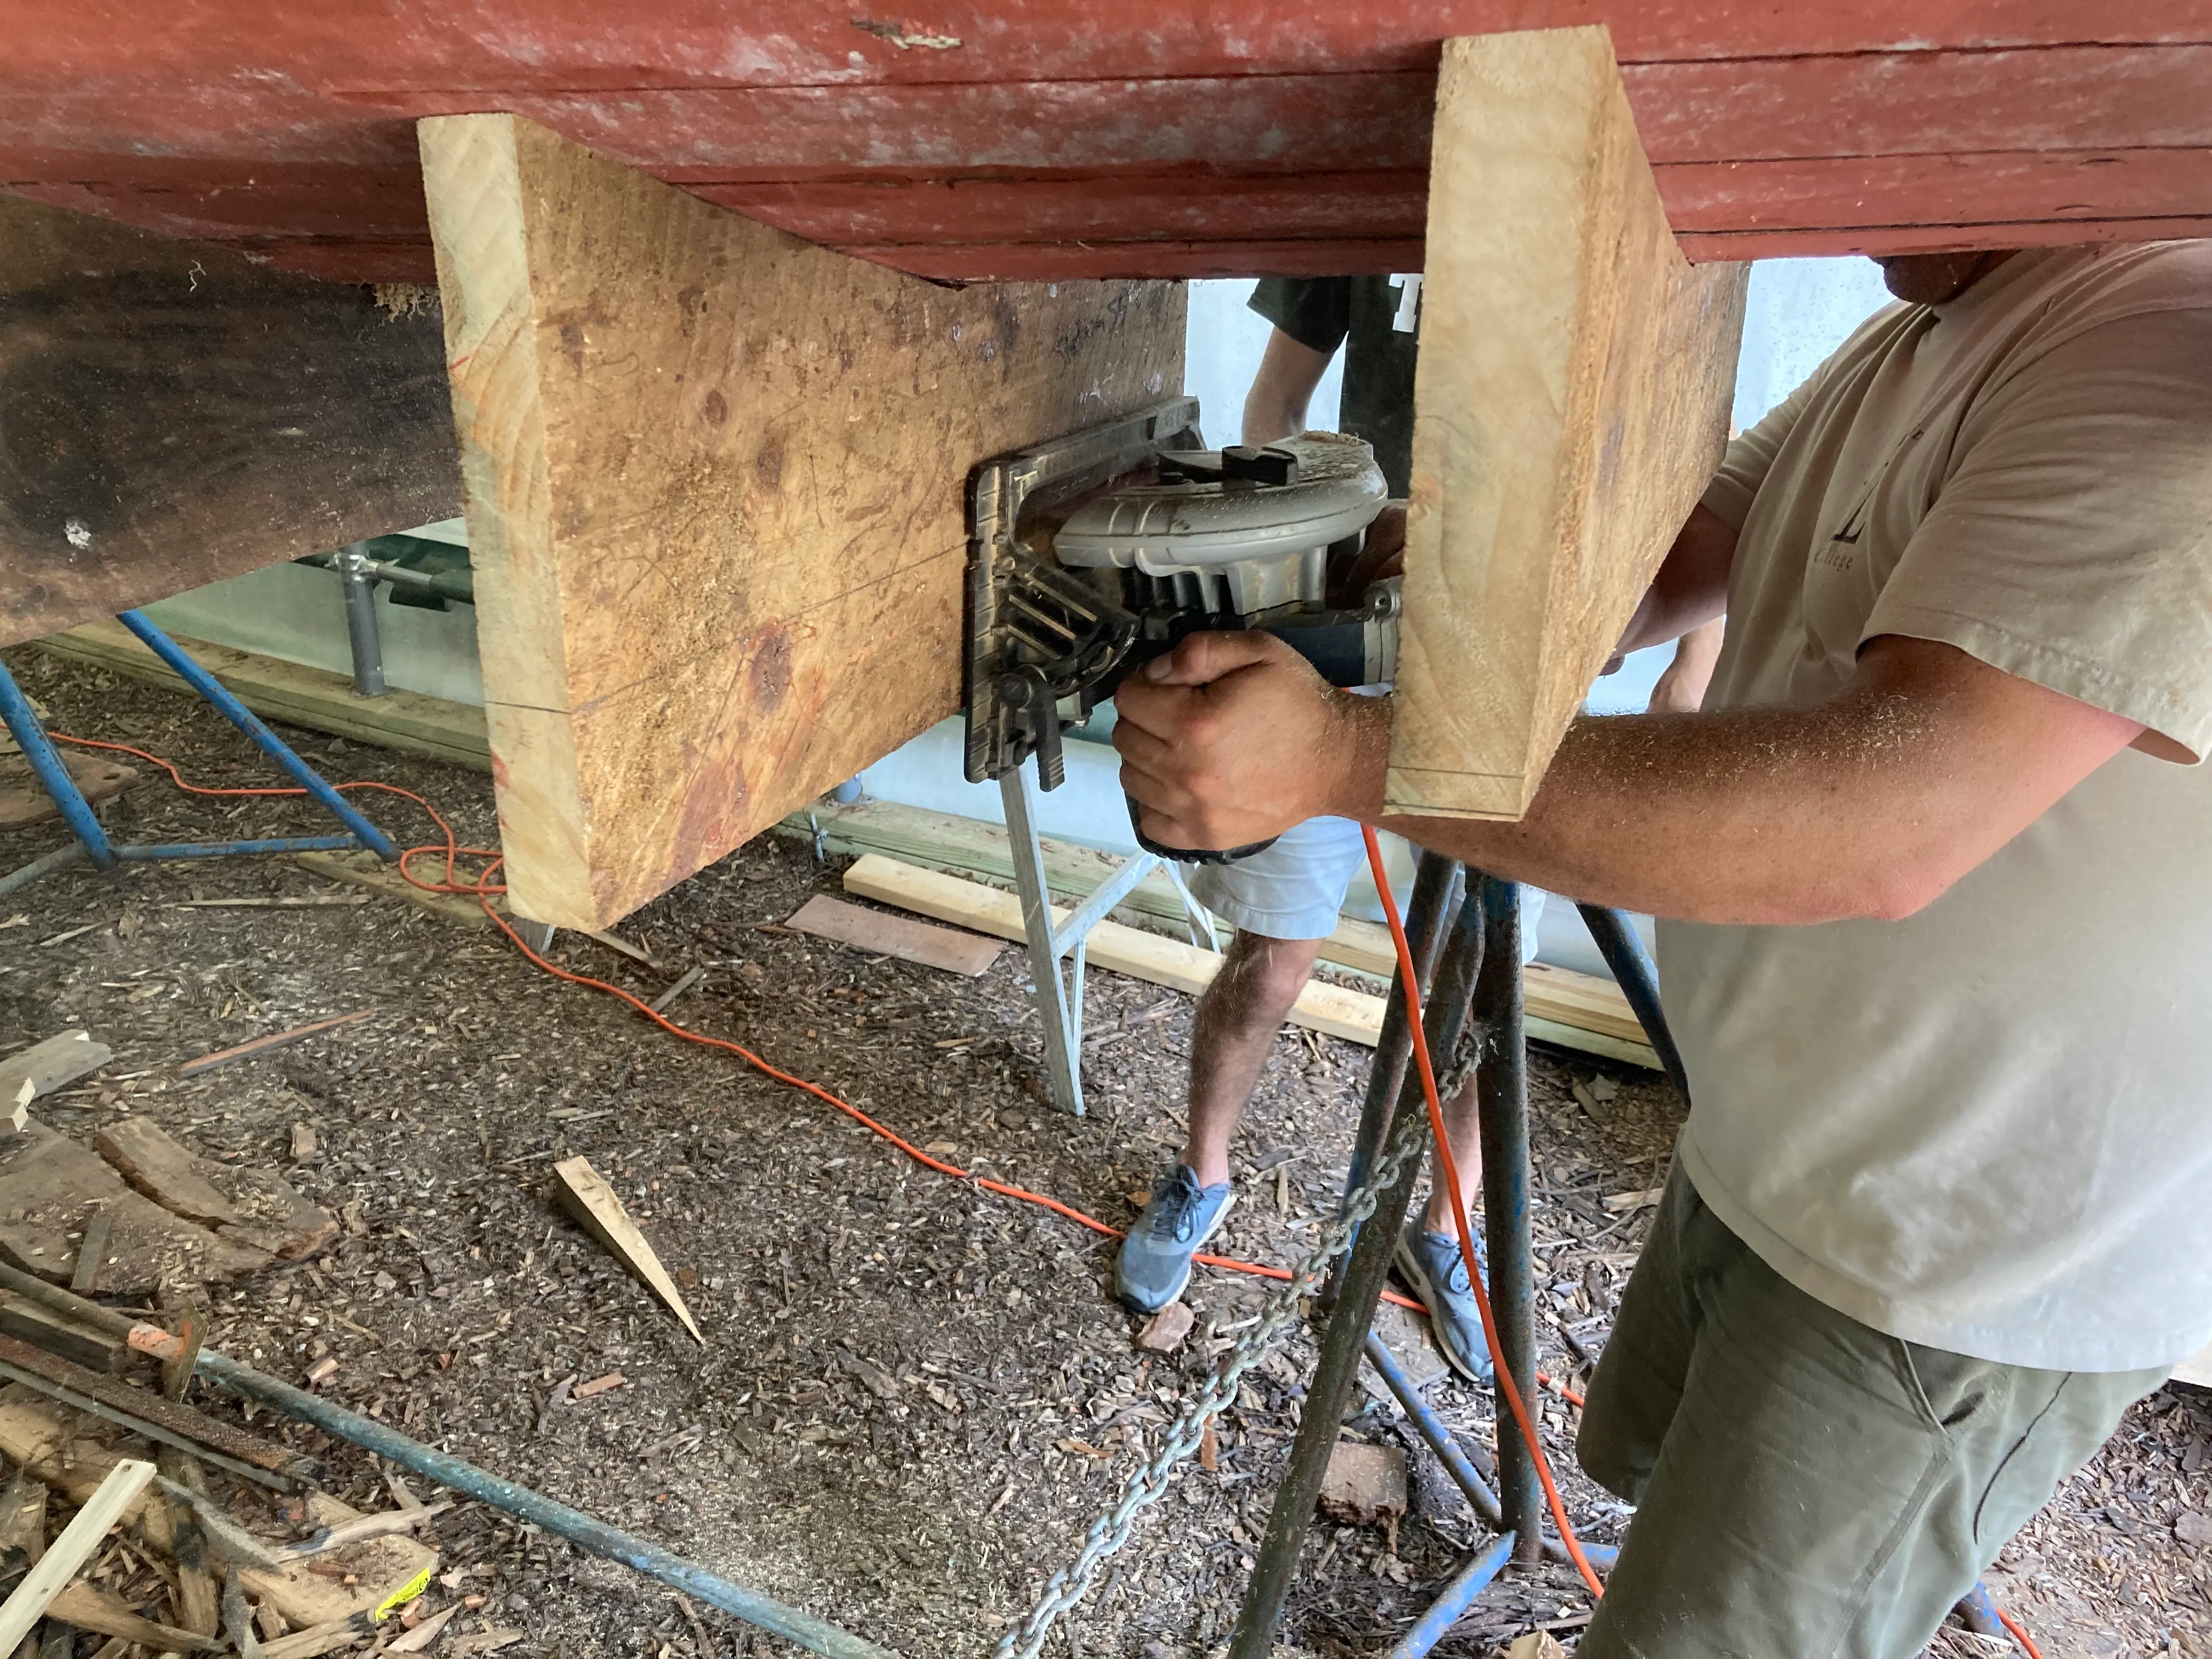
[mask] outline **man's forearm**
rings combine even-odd
[[[1949,647],[1892,640],[1876,642],[1866,682],[1815,708],[1579,718],[1568,728],[1526,817],[1516,823],[1385,816],[1382,823],[1419,843],[1508,877],[1595,902],[1687,920],[1726,923],[1793,924],[1911,915],[1994,852],[2141,728],[1981,665]],[[1379,704],[1372,711],[1347,710],[1360,727],[1358,791],[1371,811],[1381,807],[1390,716]]]
[[[1528,814],[1518,822],[1382,815],[1380,824],[1423,846],[1505,877],[1592,902],[1683,919],[1742,923],[1806,923],[1909,912],[1934,896],[1911,878],[1920,867],[1892,813],[1902,779],[1884,777],[1881,754],[1853,744],[1825,709],[1699,715],[1582,716],[1568,728]],[[1380,803],[1388,745],[1388,712],[1376,708],[1360,789],[1372,812]]]

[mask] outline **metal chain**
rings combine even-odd
[[[1423,1112],[1404,1113],[1370,1179],[1352,1194],[1337,1219],[1323,1231],[1313,1249],[1266,1307],[1257,1324],[1234,1345],[1198,1396],[1183,1409],[1153,1460],[1129,1475],[1119,1501],[1093,1522],[1076,1560],[1054,1576],[1028,1617],[1000,1638],[993,1659],[1037,1659],[1051,1626],[1085,1596],[1100,1566],[1127,1543],[1139,1511],[1163,1497],[1176,1468],[1198,1450],[1209,1424],[1233,1401],[1243,1373],[1265,1358],[1297,1318],[1300,1302],[1321,1285],[1334,1261],[1351,1249],[1361,1224],[1371,1216],[1380,1197],[1427,1146],[1427,1121]]]

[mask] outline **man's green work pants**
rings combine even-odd
[[[1964,1357],[1887,1336],[1829,1308],[1782,1279],[1712,1214],[1677,1167],[1589,1389],[1577,1450],[1587,1472],[1638,1509],[1595,1617],[1577,1650],[1586,1659],[1911,1659],[2013,1534],[2107,1438],[2128,1406],[2164,1381],[2165,1370],[2106,1374],[2039,1370]]]

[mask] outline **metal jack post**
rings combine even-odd
[[[1529,1187],[1530,1167],[1518,884],[1484,875],[1468,899],[1483,911],[1487,951],[1474,994],[1474,1015],[1478,1041],[1476,1082],[1483,1162],[1484,1224],[1489,1262],[1488,1288],[1504,1365],[1533,1415],[1535,1407],[1534,1303]],[[1494,1406],[1500,1498],[1505,1526],[1516,1534],[1516,1559],[1531,1563],[1540,1557],[1543,1497],[1533,1456],[1519,1433],[1500,1383]]]
[[[1085,1114],[1080,1075],[1083,1003],[1088,933],[1156,868],[1164,868],[1173,881],[1192,922],[1194,937],[1213,947],[1211,921],[1189,894],[1176,865],[1143,852],[1128,858],[1067,919],[1054,925],[1036,822],[1039,802],[1036,757],[1033,757],[999,776],[1042,1030],[1053,1103],[1077,1116]],[[1061,959],[1070,959],[1070,980],[1062,981]]]
[[[1393,975],[1345,1183],[1347,1195],[1362,1186],[1389,1129],[1411,1055],[1411,1034],[1406,1014],[1406,992],[1401,979]],[[1457,861],[1424,851],[1420,857],[1406,919],[1408,947],[1415,965],[1417,988],[1425,1006],[1448,922],[1462,902],[1465,872]],[[1319,1298],[1323,1309],[1333,1307],[1340,1291],[1348,1261],[1340,1259]]]
[[[246,735],[301,788],[346,826],[344,835],[119,847],[112,842],[29,703],[4,665],[0,664],[0,720],[3,720],[74,838],[72,845],[54,851],[0,879],[3,894],[81,857],[104,871],[125,862],[152,862],[243,854],[366,848],[388,861],[398,858],[398,848],[298,755],[148,618],[135,611],[120,613],[118,618],[193,690]]]
[[[1264,1659],[1273,1649],[1274,1634],[1310,1523],[1325,1470],[1354,1386],[1364,1346],[1419,1172],[1410,1160],[1397,1181],[1383,1192],[1353,1248],[1337,1304],[1323,1334],[1321,1355],[1302,1410],[1299,1430],[1270,1516],[1268,1528],[1231,1644],[1230,1659]],[[1424,1022],[1431,1055],[1449,1056],[1457,1049],[1486,953],[1484,905],[1463,903],[1446,938]],[[1426,1135],[1425,1103],[1419,1075],[1409,1075],[1400,1095],[1395,1134]]]
[[[383,696],[386,690],[374,595],[375,580],[368,572],[371,565],[368,542],[355,542],[337,550],[334,565],[341,580],[353,672],[355,696],[367,699]]]

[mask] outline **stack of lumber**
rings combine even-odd
[[[1617,987],[1607,981],[1536,963],[1523,971],[1528,1031],[1529,1036],[1658,1069],[1658,1061]],[[1010,893],[872,854],[858,859],[843,877],[846,890],[853,894],[1002,939],[1025,939],[1018,898]],[[1087,957],[1091,965],[1194,994],[1204,991],[1223,960],[1217,953],[1109,920],[1097,924],[1088,935]],[[1384,999],[1316,980],[1305,986],[1290,1015],[1292,1024],[1372,1047],[1379,1041]],[[1054,907],[1055,924],[1069,912]],[[1373,959],[1378,969],[1391,959]],[[1325,956],[1342,947],[1333,941]]]

